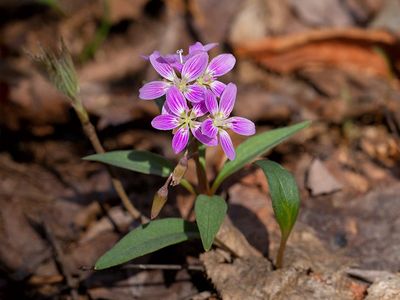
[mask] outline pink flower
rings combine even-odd
[[[211,60],[204,73],[197,80],[197,84],[205,87],[211,89],[216,96],[221,96],[221,95],[225,88],[225,84],[217,80],[217,78],[227,73],[232,70],[236,62],[235,57],[231,54],[220,54]]]
[[[235,159],[235,151],[230,137],[226,130],[229,129],[241,135],[251,135],[255,133],[254,123],[247,119],[240,117],[229,117],[235,102],[237,87],[232,83],[226,85],[217,79],[231,70],[237,61],[232,54],[220,54],[208,63],[208,51],[214,48],[217,44],[202,44],[198,42],[189,47],[189,52],[186,56],[181,49],[175,54],[161,56],[158,51],[154,51],[148,58],[153,67],[163,79],[158,81],[153,81],[146,84],[139,90],[141,99],[147,100],[160,98],[166,95],[166,99],[161,114],[153,119],[152,126],[160,130],[172,130],[173,135],[172,146],[175,153],[179,153],[186,148],[190,138],[190,132],[199,141],[208,146],[215,146],[219,141],[229,160]],[[220,98],[219,104],[216,97]]]
[[[182,73],[182,69],[183,65],[187,60],[193,56],[202,52],[206,52],[206,53],[217,45],[217,43],[212,43],[204,45],[200,42],[196,42],[196,43],[190,46],[189,49],[189,54],[187,55],[182,55],[183,51],[184,50],[178,50],[176,54],[169,54],[163,57],[172,65],[174,69]]]
[[[189,140],[189,131],[191,131],[194,137],[202,143],[206,145],[213,146],[217,144],[217,141],[215,137],[209,137],[203,134],[201,130],[201,123],[195,119],[204,115],[207,111],[204,102],[195,104],[190,110],[185,99],[177,87],[173,86],[167,92],[165,105],[164,105],[162,114],[154,118],[151,123],[154,128],[161,130],[173,130],[174,135],[172,141],[172,147],[175,153],[179,153],[185,149]]]
[[[226,130],[229,129],[238,134],[247,136],[255,134],[255,126],[253,122],[243,117],[229,117],[233,109],[236,100],[237,88],[235,84],[229,83],[221,94],[219,105],[216,98],[216,97],[212,92],[208,91],[206,93],[205,105],[210,113],[210,118],[208,118],[202,123],[201,127],[202,133],[210,138],[214,138],[218,137],[223,150],[229,159],[232,160],[235,158],[235,150],[230,137]]]
[[[200,51],[189,58],[182,64],[182,68],[180,76],[177,75],[170,61],[160,55],[159,51],[155,51],[148,57],[154,69],[165,79],[162,81],[152,81],[144,85],[139,91],[139,98],[146,100],[156,99],[165,95],[169,89],[173,86],[177,87],[180,92],[190,101],[194,103],[198,103],[204,101],[204,88],[194,82],[199,76],[203,74],[207,66],[208,60],[208,52]]]

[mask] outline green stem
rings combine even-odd
[[[183,178],[180,183],[181,186],[183,187],[189,192],[194,195],[198,195],[197,194],[194,188],[190,182]]]
[[[288,239],[288,235],[282,235],[281,238],[279,247],[276,260],[276,268],[278,269],[282,268],[284,259],[284,255],[286,247],[287,239]]]
[[[213,195],[216,193],[216,192],[219,186],[219,185],[218,183],[217,185],[215,181],[212,185],[210,192],[212,196]]]
[[[196,172],[198,180],[198,189],[199,193],[208,194],[206,195],[211,195],[209,183],[207,179],[207,177],[204,164],[201,163],[200,159],[199,150],[199,146],[197,141],[192,142],[192,148],[191,150],[193,159],[194,159],[196,167]]]

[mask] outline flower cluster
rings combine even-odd
[[[160,130],[173,130],[172,148],[177,153],[183,151],[187,145],[191,134],[199,141],[208,146],[216,146],[219,142],[230,161],[235,158],[235,151],[230,137],[227,131],[229,129],[241,135],[249,136],[255,133],[254,123],[243,117],[230,117],[235,103],[237,91],[236,85],[232,83],[224,84],[217,78],[229,72],[234,67],[236,60],[232,54],[221,54],[209,61],[208,51],[215,47],[215,43],[204,45],[198,42],[189,47],[189,53],[184,56],[181,49],[177,53],[163,56],[157,51],[153,52],[149,57],[150,62],[158,74],[162,76],[164,80],[147,82],[139,91],[139,97],[144,100],[156,99],[166,95],[166,100],[163,106],[161,114],[153,119],[152,126]]]

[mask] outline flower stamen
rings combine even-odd
[[[175,52],[179,55],[179,57],[180,63],[183,64],[183,58],[182,53],[183,55],[183,49],[180,49]]]

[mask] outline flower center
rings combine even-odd
[[[213,125],[218,128],[222,129],[226,129],[228,127],[227,124],[225,116],[220,112],[219,112],[215,114],[213,120]]]
[[[187,81],[183,78],[181,79],[177,77],[175,77],[174,81],[174,85],[183,93],[187,91]]]
[[[181,114],[178,126],[188,127],[192,127],[195,121],[193,120],[196,118],[196,114],[191,110],[192,111],[186,112],[186,111]]]
[[[204,73],[203,75],[198,78],[197,83],[200,85],[209,85],[213,82],[213,78],[211,74],[207,73]]]

